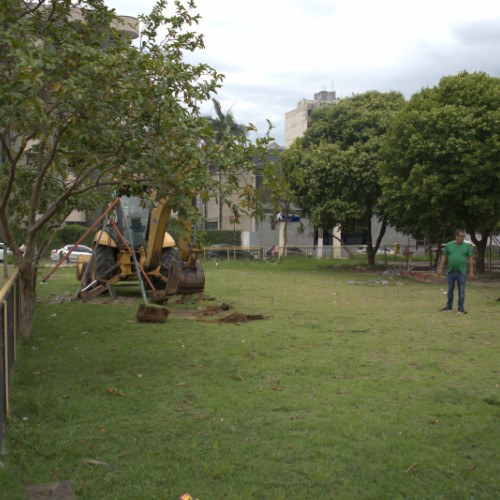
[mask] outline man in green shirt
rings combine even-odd
[[[452,311],[455,283],[458,285],[458,314],[467,314],[464,309],[465,291],[465,287],[467,272],[467,263],[469,267],[469,271],[468,275],[469,279],[473,279],[473,251],[470,244],[465,242],[465,231],[462,229],[457,229],[455,233],[455,240],[447,243],[437,269],[437,274],[441,276],[443,267],[447,264],[447,284],[448,282],[447,305],[440,311]]]

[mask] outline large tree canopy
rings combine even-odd
[[[322,107],[311,114],[311,122],[302,139],[297,140],[283,156],[288,177],[298,202],[304,214],[309,216],[315,225],[325,227],[332,227],[339,225],[346,230],[360,225],[365,229],[367,237],[367,259],[370,264],[374,264],[375,254],[387,226],[378,207],[380,188],[377,166],[380,161],[380,151],[383,138],[394,116],[404,105],[404,97],[398,92],[382,93],[375,90],[343,99],[337,103]],[[374,215],[380,216],[383,222],[380,233],[374,243],[371,231],[371,222]]]
[[[203,37],[191,30],[201,16],[193,14],[195,6],[191,0],[177,1],[171,6],[164,0],[159,0],[150,15],[142,18],[142,30],[138,48],[118,31],[115,14],[106,7],[103,0],[59,0],[28,2],[17,0],[0,1],[0,70],[1,152],[0,175],[0,237],[13,251],[15,260],[23,278],[27,308],[23,315],[25,335],[31,335],[31,316],[29,308],[34,304],[36,266],[44,248],[45,235],[50,227],[63,221],[72,209],[95,209],[99,202],[98,193],[108,202],[112,187],[121,183],[146,182],[158,188],[160,196],[168,196],[172,207],[182,215],[194,218],[193,198],[198,192],[208,196],[217,187],[209,172],[210,163],[216,161],[227,174],[226,181],[237,187],[238,177],[230,172],[253,167],[248,149],[258,149],[265,141],[253,147],[245,137],[228,141],[222,147],[213,140],[214,133],[199,112],[200,103],[211,98],[221,84],[222,76],[209,66],[187,64],[183,59],[184,53],[204,47]],[[27,251],[24,255],[17,249],[20,242],[15,240],[15,229],[20,225],[25,226]]]
[[[383,203],[389,222],[400,229],[427,234],[435,234],[441,230],[452,232],[455,227],[465,226],[478,249],[478,269],[484,269],[484,252],[488,237],[500,225],[500,79],[481,73],[463,73],[442,78],[438,86],[424,89],[412,97],[405,109],[395,120],[387,137],[386,160],[381,170],[383,177]]]

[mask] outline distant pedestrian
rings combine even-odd
[[[447,264],[447,279],[448,289],[446,306],[439,310],[444,312],[452,310],[453,305],[455,282],[458,287],[458,314],[468,314],[464,309],[466,278],[473,279],[473,251],[471,245],[465,241],[465,232],[462,228],[455,231],[455,240],[448,242],[445,247],[437,269],[437,274],[441,276],[443,268]],[[467,265],[469,269],[467,274]]]

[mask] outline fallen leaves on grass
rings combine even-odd
[[[419,463],[413,463],[415,464],[411,464],[405,471],[405,473],[409,473],[420,465]]]
[[[99,460],[88,458],[84,459],[83,458],[82,462],[90,465],[106,467],[110,467],[110,464]]]
[[[112,395],[114,395],[122,397],[126,397],[126,394],[122,391],[118,389],[112,387],[108,387],[106,390],[107,394]]]
[[[284,388],[280,386],[280,380],[278,380],[275,387],[272,387],[272,390],[275,391],[280,391],[284,390]]]

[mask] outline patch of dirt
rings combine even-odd
[[[217,306],[208,306],[203,310],[200,313],[200,315],[205,316],[212,316],[220,313],[221,312],[226,311],[230,309],[230,308],[229,304],[223,303]]]
[[[264,316],[260,314],[247,315],[240,312],[234,312],[230,314],[217,320],[218,323],[242,323],[255,320],[263,320]]]
[[[148,306],[144,304],[140,304],[138,310],[136,314],[136,318],[139,322],[156,323],[164,323],[168,317],[169,311],[168,309],[155,306]]]
[[[127,297],[118,297],[114,300],[109,297],[103,300],[102,296],[101,298],[87,299],[75,299],[74,302],[83,302],[89,304],[123,304],[128,305],[137,304],[136,299]]]
[[[196,319],[199,313],[199,311],[191,309],[174,309],[170,310],[170,317],[176,317],[190,319]]]
[[[197,309],[175,309],[170,311],[170,315],[175,317],[179,317],[193,319],[197,319],[200,321],[207,321],[202,318],[210,316],[214,316],[222,312],[227,311],[231,308],[227,303],[222,303],[218,305],[210,305],[201,310]]]
[[[229,305],[225,303],[222,303],[218,305],[210,305],[201,310],[171,310],[171,316],[183,317],[184,318],[194,319],[200,322],[223,323],[245,323],[251,321],[265,319],[264,315],[258,314],[246,314],[236,311],[219,318],[214,318],[212,317],[230,309]]]

